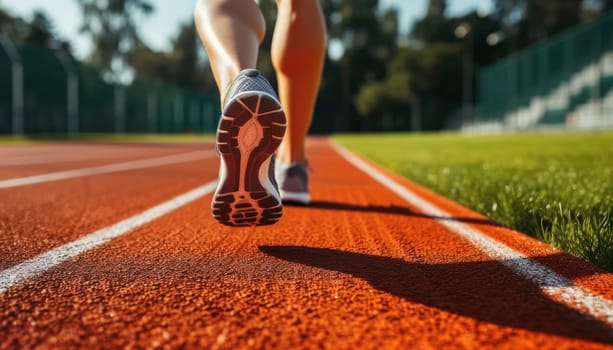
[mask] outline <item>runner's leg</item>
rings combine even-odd
[[[223,98],[232,82],[241,70],[248,68],[256,68],[258,48],[264,36],[265,30],[265,21],[258,6],[254,1],[236,0],[198,0],[195,11],[195,22],[201,40],[208,54],[212,71],[219,89],[220,94]]]
[[[265,22],[257,4],[249,0],[200,0],[196,6],[195,21],[202,41],[209,55],[212,69],[221,95],[222,113],[216,136],[216,148],[220,157],[219,181],[211,203],[211,213],[218,222],[231,226],[269,225],[278,221],[282,215],[282,203],[274,175],[274,165],[273,156],[284,135],[286,118],[276,93],[265,77],[255,70],[259,45],[264,36]]]
[[[324,18],[318,0],[277,0],[278,12],[273,38],[271,56],[277,75],[279,96],[287,117],[287,131],[278,152],[279,159],[286,163],[305,162],[305,140],[313,115],[314,106],[320,82],[324,59],[326,39]]]

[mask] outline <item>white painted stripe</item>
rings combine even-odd
[[[490,257],[509,268],[515,273],[535,283],[544,294],[551,299],[613,326],[613,301],[601,297],[577,285],[573,282],[521,253],[473,228],[456,220],[448,213],[420,197],[416,194],[393,180],[345,148],[332,141],[332,146],[342,157],[402,198],[411,205],[418,208],[425,214],[438,218],[439,223],[466,239]]]
[[[57,154],[42,154],[28,155],[9,157],[3,157],[0,161],[0,166],[18,166],[39,164],[60,163],[88,160],[101,159],[115,157],[118,149],[87,149],[76,152],[72,149],[65,152]]]
[[[0,293],[4,292],[8,289],[20,282],[38,275],[54,267],[67,260],[125,234],[174,210],[214,191],[218,181],[213,181],[199,187],[176,197],[170,200],[117,223],[109,227],[103,228],[79,239],[39,255],[17,265],[0,272]]]
[[[206,151],[200,151],[141,160],[117,163],[107,165],[83,168],[44,174],[5,180],[0,180],[0,189],[22,186],[46,182],[68,179],[86,176],[133,170],[145,168],[186,162],[196,160],[209,158],[215,156],[215,152],[211,150]]]

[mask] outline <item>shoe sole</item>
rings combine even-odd
[[[236,95],[226,106],[219,124],[216,138],[217,148],[221,158],[220,180],[212,203],[212,212],[215,219],[220,223],[231,226],[243,226],[268,225],[276,223],[282,217],[282,205],[274,178],[271,178],[269,168],[272,156],[280,144],[286,130],[286,117],[280,104],[274,97],[262,92],[246,92]]]

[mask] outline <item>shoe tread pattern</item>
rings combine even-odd
[[[282,208],[280,200],[273,192],[278,193],[276,188],[269,188],[260,182],[259,174],[261,166],[271,157],[278,147],[285,132],[286,122],[284,113],[278,101],[266,93],[254,92],[250,94],[244,94],[231,101],[224,110],[217,132],[217,148],[226,166],[225,179],[219,184],[212,203],[212,212],[215,219],[220,223],[231,226],[249,226],[274,224],[282,217]],[[259,125],[261,137],[253,147],[249,148],[241,138],[241,130],[250,126],[255,122]],[[241,167],[242,157],[247,156],[244,172]],[[272,184],[276,184],[274,177],[270,179]]]

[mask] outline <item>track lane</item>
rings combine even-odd
[[[11,179],[96,166],[160,157],[176,155],[199,151],[214,151],[214,145],[208,142],[195,144],[90,144],[76,143],[72,144],[16,145],[6,147],[0,156],[0,181]]]
[[[426,188],[420,186],[408,180],[365,159],[360,159],[366,163],[374,167],[380,172],[402,186],[408,188],[417,195],[440,209],[454,214],[458,222],[471,227],[516,251],[529,257],[538,263],[567,278],[579,286],[609,300],[613,300],[613,274],[605,271],[594,265],[565,253],[529,236],[504,226],[488,218],[438,194]]]
[[[13,144],[3,144],[0,150],[0,154],[3,158],[8,157],[37,156],[45,154],[59,154],[69,152],[74,152],[74,147],[75,143],[53,142],[35,142],[37,143]],[[89,143],[84,147],[90,148]]]
[[[87,176],[112,173],[163,166],[168,166],[187,162],[195,160],[209,159],[215,157],[215,153],[212,149],[207,151],[198,151],[144,159],[135,160],[124,162],[107,164],[67,170],[4,180],[0,180],[0,189],[19,187],[43,183],[70,179]]]
[[[421,212],[432,217],[442,225],[454,232],[468,241],[491,258],[497,260],[503,265],[522,277],[535,283],[543,293],[553,300],[576,309],[589,316],[603,321],[613,328],[613,302],[596,293],[575,284],[572,280],[532,259],[533,254],[525,254],[491,237],[483,232],[489,230],[477,229],[469,224],[479,222],[479,220],[468,220],[468,224],[462,222],[467,220],[458,220],[446,211],[419,196],[408,187],[402,185],[384,174],[375,166],[363,160],[337,144],[332,144],[336,151],[358,168],[368,174],[372,178],[416,208]],[[500,226],[493,223],[492,221],[493,226]],[[485,217],[481,222],[486,221]]]
[[[214,157],[208,159],[115,173],[91,176],[14,188],[0,189],[0,269],[4,269],[101,228],[143,211],[152,206],[215,179],[217,175],[217,161]]]
[[[47,271],[64,262],[98,246],[102,245],[160,217],[205,195],[214,192],[218,182],[214,180],[146,210],[140,213],[98,230],[71,242],[50,250],[0,272],[0,294],[23,281],[33,278]]]
[[[427,216],[420,213],[335,155],[324,142],[310,143],[314,204],[310,207],[286,207],[286,216],[276,226],[240,229],[223,227],[213,222],[208,211],[210,198],[204,198],[56,268],[44,275],[0,295],[0,302],[7,307],[0,322],[3,344],[65,346],[84,344],[109,347],[126,346],[177,346],[234,348],[244,346],[276,348],[299,347],[347,348],[416,347],[443,348],[605,348],[612,342],[610,328],[548,299],[530,282],[518,276]]]

